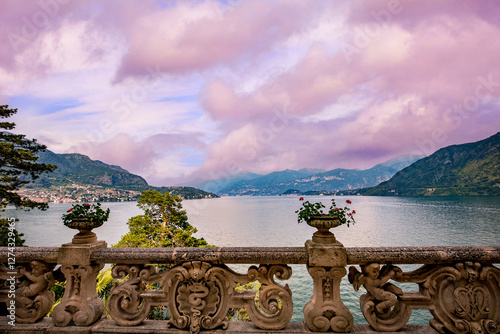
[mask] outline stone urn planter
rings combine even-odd
[[[97,238],[96,234],[91,230],[93,229],[102,226],[103,222],[96,222],[90,221],[86,218],[73,218],[72,221],[68,222],[66,226],[73,229],[77,229],[80,231],[73,237],[72,242],[74,244],[82,244],[96,242]]]
[[[342,223],[339,218],[326,214],[319,215],[315,215],[305,222],[310,226],[314,227],[318,230],[312,235],[312,241],[316,243],[323,244],[335,243],[336,239],[334,235],[330,230],[330,229],[341,225]]]
[[[91,230],[93,229],[102,226],[105,221],[109,218],[110,209],[103,210],[100,206],[100,203],[89,204],[88,202],[83,204],[76,204],[70,209],[62,217],[65,226],[74,229],[78,229],[79,233],[74,236],[72,240],[72,244],[82,244],[93,243],[97,241],[97,235]]]
[[[350,200],[346,200],[346,204],[342,207],[336,205],[335,199],[331,199],[332,204],[327,212],[323,203],[319,202],[312,203],[308,201],[303,202],[302,206],[295,212],[298,214],[297,219],[298,223],[305,222],[310,226],[317,228],[317,231],[313,235],[312,242],[320,244],[330,244],[336,242],[335,236],[329,229],[345,224],[348,226],[355,223],[354,217],[353,216],[356,212],[347,206],[352,203]],[[303,197],[298,200],[302,201]]]

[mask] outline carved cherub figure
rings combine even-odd
[[[402,295],[403,291],[398,287],[388,282],[391,278],[393,278],[396,272],[394,267],[391,266],[383,268],[385,269],[381,274],[380,264],[376,263],[371,263],[366,265],[361,266],[362,271],[361,273],[353,266],[350,267],[349,272],[349,282],[353,284],[355,291],[358,291],[360,286],[363,285],[367,291],[373,298],[379,302],[375,307],[378,312],[381,313],[388,308],[396,305],[397,301],[396,295]]]
[[[28,307],[32,306],[34,301],[30,297],[35,297],[40,293],[47,289],[54,284],[55,280],[51,272],[50,272],[52,268],[47,263],[40,261],[33,261],[31,264],[31,272],[27,271],[24,267],[19,271],[28,279],[21,283],[18,291],[19,299],[22,302]]]

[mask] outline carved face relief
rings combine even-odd
[[[380,271],[380,264],[376,263],[371,263],[365,267],[366,274],[369,278],[373,279],[377,279],[379,275]]]

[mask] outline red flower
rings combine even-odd
[[[85,203],[85,206],[89,207],[91,205],[89,203]]]
[[[304,199],[304,197],[300,197],[299,200],[299,201],[303,201]]]
[[[352,210],[352,214],[355,214],[357,212],[354,210]]]
[[[335,208],[334,211],[339,211],[340,209],[339,208]]]
[[[353,203],[349,200],[346,200],[347,205],[348,204],[352,204]]]
[[[72,212],[73,210],[74,209],[70,209],[66,212]]]

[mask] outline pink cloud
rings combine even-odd
[[[250,59],[262,53],[267,52],[277,43],[285,40],[293,34],[304,30],[320,9],[304,1],[259,1],[243,1],[224,7],[216,1],[207,1],[199,3],[178,2],[176,7],[156,12],[135,21],[131,30],[130,50],[124,57],[116,77],[119,81],[127,76],[144,75],[147,67],[159,67],[163,73],[180,74],[201,71],[222,64],[229,64],[241,59]]]
[[[500,96],[500,66],[498,62],[500,51],[500,22],[492,20],[492,15],[474,5],[458,6],[453,2],[439,5],[434,11],[428,2],[404,2],[400,12],[378,26],[378,33],[366,34],[367,24],[374,20],[368,13],[386,8],[387,2],[369,2],[357,6],[345,27],[348,33],[345,42],[355,47],[357,51],[347,58],[342,50],[336,53],[314,48],[291,70],[269,81],[251,93],[236,93],[238,89],[218,80],[208,85],[203,96],[205,108],[214,119],[228,121],[228,135],[217,144],[227,148],[224,156],[238,156],[234,134],[230,129],[251,123],[254,128],[266,127],[264,120],[271,117],[282,101],[286,101],[289,120],[286,130],[280,133],[246,165],[255,170],[264,161],[272,161],[284,168],[318,167],[325,168],[339,167],[369,167],[385,158],[389,159],[399,154],[430,154],[441,147],[462,142],[479,140],[498,131],[500,120],[490,108],[489,102]],[[372,102],[366,107],[362,107],[345,114],[332,115],[332,121],[302,121],[304,116],[319,115],[327,106],[338,103],[340,97],[367,98]],[[216,149],[212,150],[205,168],[224,168]],[[368,35],[365,44],[359,46],[359,33]],[[486,116],[491,122],[481,122]]]
[[[44,2],[3,1],[1,5],[0,38],[5,48],[0,49],[0,69],[13,76],[32,67],[35,72],[44,74],[45,59],[40,58],[42,37],[52,34],[57,42],[62,43],[56,33],[69,22],[81,22],[86,36],[72,43],[88,42],[89,57],[99,58],[113,48],[103,41],[113,41],[124,49],[122,58],[117,54],[102,77],[119,82],[114,86],[108,82],[110,89],[124,87],[123,80],[148,75],[148,68],[154,68],[167,75],[173,85],[188,86],[186,95],[200,97],[195,112],[196,122],[179,124],[180,128],[199,127],[212,142],[208,147],[198,139],[174,135],[154,137],[140,141],[132,139],[133,133],[119,135],[106,142],[94,144],[88,154],[93,158],[120,165],[134,172],[147,172],[153,166],[160,172],[167,155],[175,151],[176,159],[182,160],[184,152],[193,149],[205,157],[197,174],[206,175],[215,171],[235,169],[259,172],[289,168],[316,167],[320,168],[349,167],[367,168],[384,159],[417,151],[428,154],[445,145],[481,139],[499,130],[500,119],[496,110],[500,93],[500,20],[500,8],[495,1],[460,2],[452,1],[355,1],[346,13],[325,2],[246,0],[221,4],[216,1],[162,3],[158,1],[139,2],[132,0],[117,2],[48,0]],[[39,23],[32,35],[12,47],[12,33],[22,34],[38,17]],[[43,9],[39,3],[59,3],[52,11]],[[293,60],[280,67],[281,55],[284,61],[291,53]],[[106,109],[109,104],[104,97],[98,110]],[[340,20],[322,26],[331,16]],[[203,124],[206,116],[211,118],[210,125]],[[268,67],[272,72],[258,77]],[[43,20],[43,15],[51,17],[46,25]],[[71,148],[82,150],[86,143]],[[167,91],[165,96],[177,97]],[[179,163],[177,171],[185,167]]]
[[[10,71],[15,69],[15,57],[28,49],[33,47],[39,39],[42,36],[48,31],[54,30],[61,26],[62,22],[67,19],[71,14],[80,4],[76,1],[57,0],[47,1],[33,1],[23,2],[12,0],[2,1],[0,12],[2,12],[0,23],[0,44],[3,46],[0,49],[0,67]]]
[[[140,141],[134,140],[131,136],[122,133],[105,142],[89,142],[68,148],[68,152],[78,152],[87,155],[92,159],[96,160],[100,160],[109,164],[118,165],[132,173],[143,175],[151,175],[149,181],[156,182],[158,176],[154,175],[154,171],[157,167],[157,162],[167,155],[184,150],[199,150],[203,149],[205,145],[199,139],[197,134],[161,134],[153,135]]]

